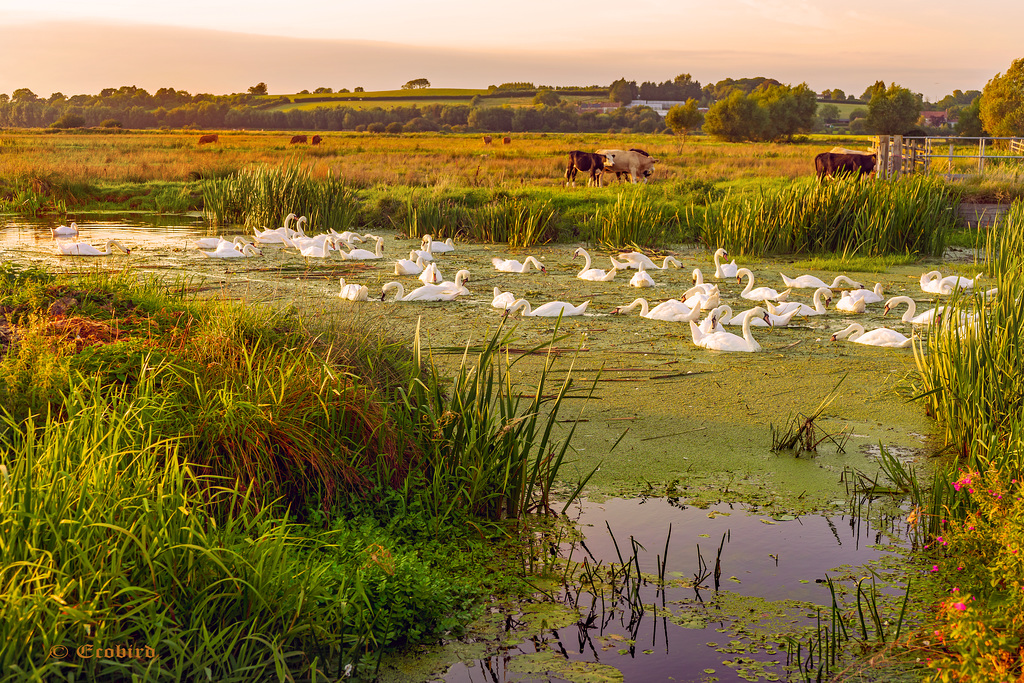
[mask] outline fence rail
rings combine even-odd
[[[940,173],[950,176],[967,174],[972,172],[983,173],[987,165],[1001,165],[1008,162],[1020,169],[1024,163],[1024,138],[983,138],[886,136],[875,136],[873,149],[877,155],[876,177],[888,178],[915,173]]]

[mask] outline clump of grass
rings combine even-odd
[[[656,204],[651,196],[640,187],[618,193],[615,204],[608,208],[599,208],[591,222],[589,239],[598,243],[608,249],[614,249],[632,246],[658,247],[663,244],[668,224],[675,220],[675,216],[669,213],[665,206]]]
[[[470,213],[467,230],[471,239],[487,242],[507,242],[510,247],[527,247],[548,242],[555,236],[555,227],[558,217],[557,211],[551,207],[551,200],[536,202],[520,199],[506,199],[477,208]]]
[[[277,167],[262,165],[249,166],[223,178],[205,178],[200,182],[205,216],[213,225],[241,224],[250,229],[262,229],[281,225],[289,213],[307,217],[309,228],[326,231],[329,227],[343,232],[353,226],[359,214],[359,205],[354,193],[343,180],[329,172],[324,178],[315,178],[309,168],[291,162]]]
[[[758,194],[728,198],[707,208],[701,215],[691,210],[688,220],[696,224],[705,244],[722,246],[732,252],[744,255],[839,253],[843,258],[886,255],[895,253],[941,255],[945,248],[946,236],[955,223],[957,195],[940,181],[920,176],[890,181],[860,182],[851,179],[820,183],[809,180],[778,189],[762,188]]]

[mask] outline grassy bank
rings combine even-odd
[[[146,283],[98,277],[74,280],[7,268],[0,272],[0,407],[0,680],[51,680],[55,678],[248,681],[270,676],[329,680],[353,671],[370,678],[383,649],[459,628],[477,610],[481,596],[518,586],[504,567],[502,543],[514,533],[506,520],[545,506],[566,450],[549,439],[567,383],[549,399],[541,377],[533,399],[519,399],[521,389],[506,381],[498,334],[449,383],[419,357],[363,330],[313,329],[292,316],[199,300]],[[104,649],[104,656],[81,654],[89,647]]]

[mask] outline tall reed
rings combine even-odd
[[[551,207],[551,200],[536,202],[520,199],[495,202],[472,210],[469,215],[467,230],[470,238],[478,241],[491,242],[507,242],[510,247],[523,248],[545,243],[554,238],[558,212]]]
[[[604,248],[613,249],[627,247],[658,247],[663,244],[668,223],[676,220],[676,216],[670,214],[665,206],[657,204],[645,188],[634,188],[619,192],[614,205],[605,210],[599,209],[593,218],[590,228],[589,240],[599,242]]]
[[[707,207],[701,216],[691,210],[688,220],[697,225],[702,241],[709,245],[726,247],[730,252],[749,255],[839,252],[845,256],[875,256],[893,253],[918,253],[939,256],[945,248],[946,236],[955,223],[956,195],[939,181],[921,175],[892,181],[861,182],[854,180],[837,180],[826,183],[803,181],[781,189],[762,189],[757,194],[725,199]]]
[[[332,229],[343,231],[353,226],[359,216],[359,205],[354,193],[342,179],[328,172],[325,178],[315,178],[309,168],[293,163],[278,166],[255,165],[244,168],[226,177],[205,179],[201,183],[205,217],[214,225],[240,224],[251,230],[278,227],[289,213],[307,217],[308,228],[321,231]]]

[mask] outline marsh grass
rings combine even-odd
[[[955,222],[955,209],[958,197],[937,180],[917,176],[894,181],[858,182],[850,179],[818,184],[810,179],[779,190],[764,189],[753,195],[730,197],[705,209],[701,215],[691,210],[687,220],[697,225],[702,241],[711,246],[722,246],[731,252],[743,255],[786,254],[837,254],[844,258],[907,254],[941,255],[945,248],[945,239]]]
[[[598,209],[589,227],[588,240],[601,244],[604,248],[613,249],[628,247],[659,247],[663,245],[669,224],[677,221],[678,217],[662,205],[655,202],[650,194],[641,187],[618,192],[615,203],[609,207]]]

